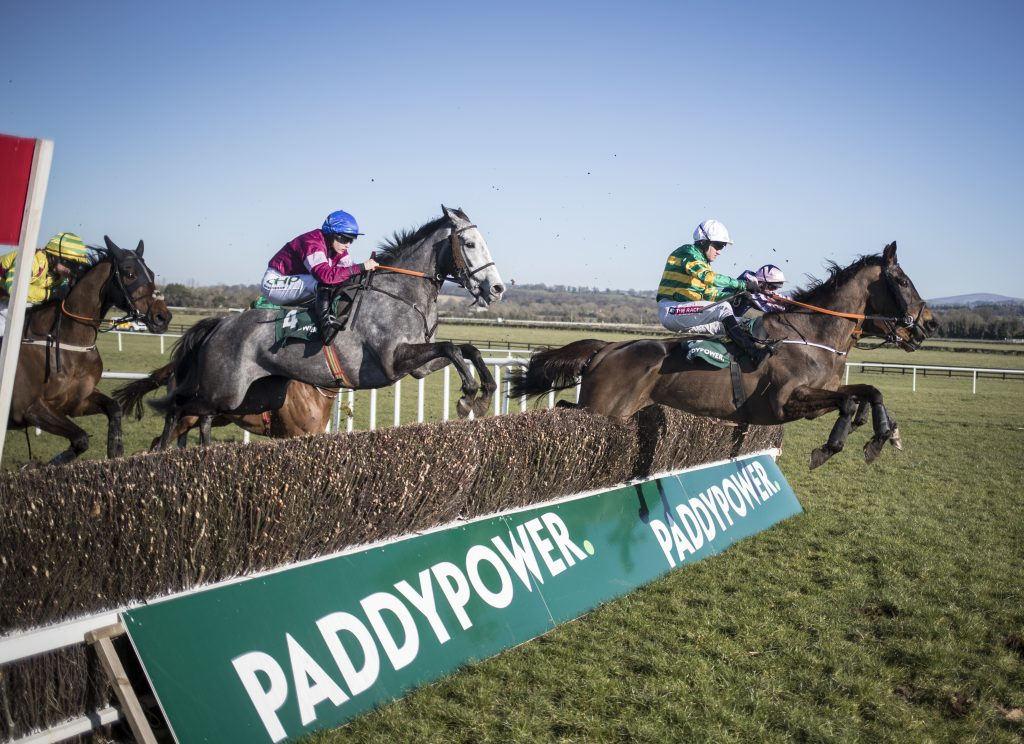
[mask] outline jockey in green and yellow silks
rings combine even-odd
[[[28,306],[41,304],[60,297],[69,289],[69,280],[74,266],[86,267],[94,265],[100,257],[100,250],[85,245],[79,236],[69,232],[62,232],[55,235],[45,246],[34,253],[27,299]],[[18,250],[0,256],[0,337],[5,336],[7,314],[10,292],[13,283]]]
[[[693,234],[693,243],[682,245],[669,255],[657,293],[660,320],[663,326],[672,331],[717,335],[725,331],[757,365],[772,352],[759,346],[747,330],[738,323],[728,299],[743,291],[756,291],[760,286],[757,280],[741,280],[713,271],[711,264],[726,246],[732,243],[727,229],[719,221],[711,219],[699,224]]]

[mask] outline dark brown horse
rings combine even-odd
[[[114,457],[123,454],[120,404],[96,389],[103,370],[102,361],[95,344],[102,320],[112,307],[118,307],[130,318],[143,320],[150,332],[159,333],[166,331],[171,315],[164,301],[155,295],[154,274],[143,261],[144,244],[140,240],[135,251],[121,249],[105,236],[107,251],[105,257],[84,272],[63,300],[40,306],[30,311],[17,368],[9,422],[11,428],[35,427],[68,439],[70,446],[51,460],[54,465],[71,461],[88,449],[88,434],[69,418],[102,413],[108,417],[107,457]],[[3,343],[15,343],[18,338],[18,331],[11,328]]]
[[[865,256],[844,269],[832,264],[830,278],[796,294],[792,300],[823,309],[825,313],[792,304],[783,312],[765,314],[762,325],[768,339],[779,341],[777,353],[755,369],[744,360],[737,390],[729,370],[713,368],[703,362],[687,360],[685,339],[641,340],[614,343],[584,339],[561,348],[542,351],[532,356],[527,369],[514,375],[510,396],[535,395],[572,386],[582,377],[578,407],[623,420],[651,404],[661,404],[697,414],[743,424],[778,424],[840,411],[827,443],[812,452],[810,465],[813,469],[841,450],[851,429],[865,422],[870,407],[875,435],[865,446],[865,460],[872,462],[887,441],[900,448],[899,431],[883,405],[882,392],[870,385],[840,385],[847,353],[861,334],[880,336],[910,352],[938,327],[927,306],[897,262],[895,241],[879,255]]]
[[[333,388],[321,388],[292,380],[287,387],[283,404],[277,409],[255,414],[226,414],[215,416],[212,422],[213,427],[234,424],[249,432],[275,438],[288,438],[323,433],[329,421],[333,404],[340,390]],[[143,412],[143,399],[146,394],[165,386],[173,387],[173,374],[175,363],[171,362],[155,370],[147,377],[127,384],[114,391],[112,395],[121,405],[124,411],[130,413],[141,419]],[[177,440],[179,447],[185,446],[188,432],[199,424],[200,417],[184,415],[170,434],[168,439]],[[151,449],[156,449],[162,437],[158,436],[152,442]]]

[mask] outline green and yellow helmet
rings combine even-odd
[[[70,232],[60,232],[51,238],[43,250],[59,259],[80,263],[91,263],[90,256],[90,251],[79,236]]]

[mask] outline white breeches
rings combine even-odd
[[[720,335],[725,331],[721,319],[734,315],[733,308],[727,300],[714,303],[705,301],[681,302],[670,300],[661,300],[659,304],[659,319],[663,326],[669,330],[676,332],[703,333],[714,335]]]

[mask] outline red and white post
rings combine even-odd
[[[19,250],[11,288],[6,332],[0,355],[0,461],[2,459],[20,347],[33,256],[38,238],[44,202],[52,160],[53,144],[52,140],[25,138],[0,134],[0,245],[16,245]]]

